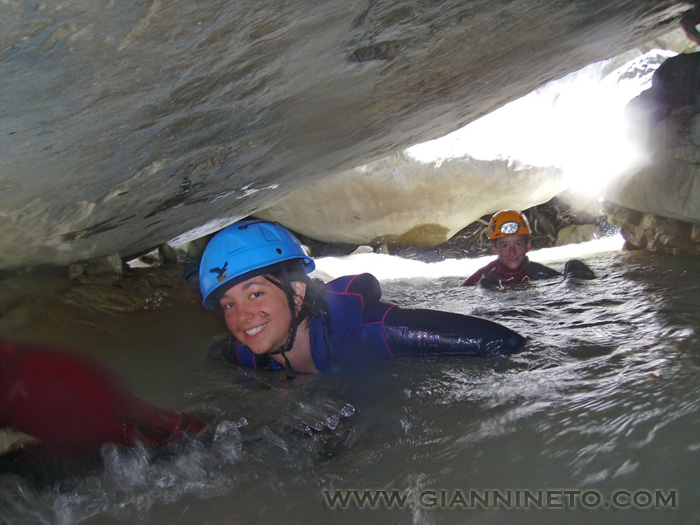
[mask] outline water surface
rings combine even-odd
[[[360,371],[303,376],[289,383],[283,374],[244,371],[203,361],[207,346],[222,333],[220,324],[194,302],[174,309],[121,315],[45,316],[30,326],[33,339],[75,343],[80,352],[91,353],[122,375],[129,387],[156,404],[195,411],[213,422],[202,436],[155,458],[141,451],[105,450],[105,470],[65,481],[49,490],[38,490],[16,477],[0,477],[0,521],[4,523],[251,523],[256,522],[421,523],[609,523],[697,523],[700,439],[699,367],[700,285],[696,259],[610,251],[585,259],[600,278],[579,285],[550,280],[498,292],[458,286],[465,275],[383,280],[384,298],[404,305],[441,309],[485,317],[502,323],[529,337],[525,352],[505,359],[443,358],[401,359],[373,363]],[[406,499],[402,505],[387,506],[381,496],[374,508],[363,508],[350,496],[348,509],[329,508],[325,490],[386,490]],[[488,508],[491,504],[468,507],[460,496],[506,497],[510,491],[510,508]],[[549,493],[553,499],[521,509],[526,490],[532,495]],[[28,339],[28,329],[19,323],[4,326],[4,335]],[[619,504],[638,502],[620,509],[610,502],[615,493]],[[0,292],[9,295],[9,282]]]

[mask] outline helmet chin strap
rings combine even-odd
[[[270,355],[281,354],[285,362],[285,369],[287,378],[291,380],[295,378],[296,374],[286,354],[293,346],[297,329],[299,323],[293,320],[290,326],[290,332],[287,340],[283,346],[276,350],[267,352]]]
[[[294,344],[298,327],[304,319],[306,307],[302,305],[302,308],[297,312],[295,301],[294,302],[295,294],[291,286],[286,268],[282,270],[283,278],[281,283],[266,276],[267,279],[284,291],[287,296],[288,302],[292,316],[290,324],[289,333],[287,340],[281,347],[276,350],[272,350],[267,353],[270,355],[280,354],[283,358],[285,362],[285,369],[287,378],[291,380],[295,378],[296,374],[285,352],[290,351]]]

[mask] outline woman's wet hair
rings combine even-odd
[[[307,319],[324,315],[327,311],[327,305],[323,299],[326,293],[326,287],[322,280],[309,278],[300,259],[291,259],[265,268],[263,274],[265,278],[283,290],[288,297],[293,320],[296,318],[297,325]],[[301,282],[307,285],[301,308],[297,314],[294,301],[296,294],[291,286],[291,282]]]

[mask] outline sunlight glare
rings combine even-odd
[[[346,275],[353,275],[367,272],[376,276],[380,281],[410,278],[420,278],[467,277],[492,260],[495,256],[488,256],[476,258],[450,259],[441,262],[429,263],[390,255],[373,253],[360,253],[341,257],[324,257],[315,259],[316,269],[310,276],[327,281]],[[624,241],[620,234],[582,243],[531,251],[528,254],[531,260],[542,263],[564,263],[571,259],[584,259],[601,253],[621,251]]]
[[[610,60],[596,63],[548,84],[524,97],[514,101],[458,130],[444,137],[411,147],[405,151],[411,157],[421,162],[440,164],[443,160],[467,156],[483,160],[510,159],[524,165],[561,168],[571,192],[594,198],[600,197],[609,183],[640,164],[643,160],[640,147],[629,139],[625,109],[628,102],[650,86],[652,73],[661,61],[676,53],[657,49],[637,57],[612,71]]]

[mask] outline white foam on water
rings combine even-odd
[[[435,278],[458,276],[467,277],[496,257],[492,256],[464,259],[450,259],[440,262],[428,263],[385,254],[369,253],[360,253],[341,257],[326,257],[315,259],[316,269],[311,275],[327,281],[345,275],[364,273],[371,273],[381,281],[386,280],[422,277]],[[624,243],[622,236],[618,234],[612,236],[581,243],[530,251],[528,255],[531,260],[542,263],[557,262],[565,262],[571,259],[581,259],[602,253],[620,251]]]

